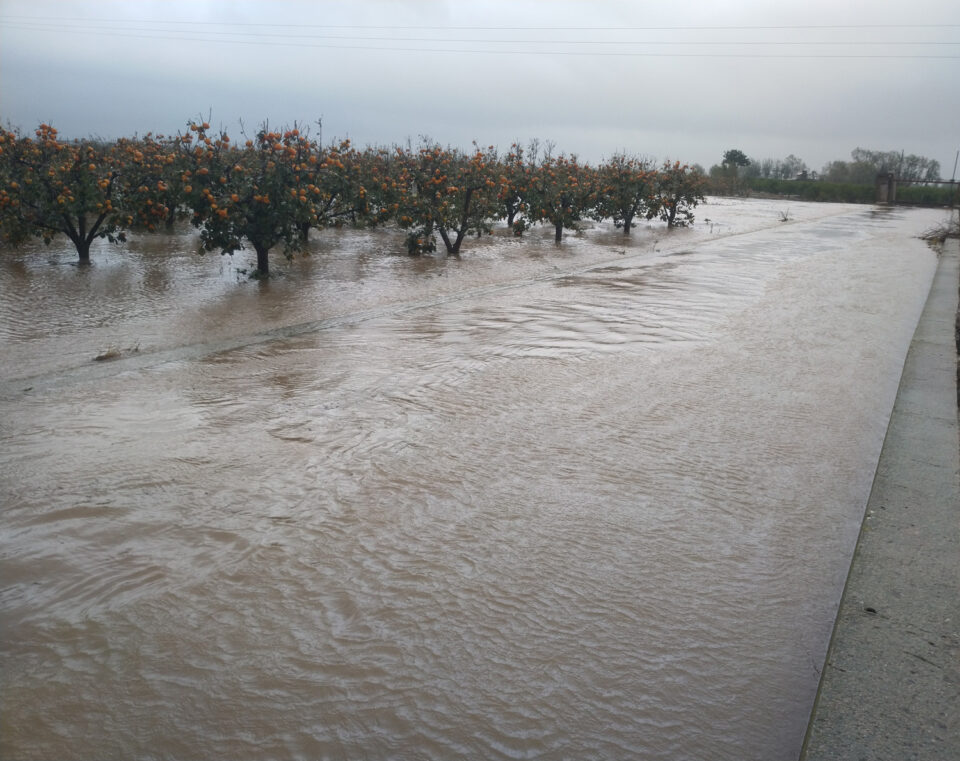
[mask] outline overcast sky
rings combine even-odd
[[[754,158],[797,156],[818,171],[830,159],[848,159],[853,147],[907,151],[939,160],[943,176],[949,180],[960,143],[960,4],[955,0],[689,0],[683,3],[641,0],[495,1],[449,0],[188,0],[0,0],[0,120],[29,131],[45,120],[71,138],[94,134],[109,138],[147,132],[175,133],[191,118],[212,111],[212,123],[237,136],[241,118],[250,130],[266,118],[274,125],[322,122],[322,140],[348,136],[357,144],[392,144],[426,135],[442,143],[468,147],[473,140],[502,148],[534,137],[555,142],[556,149],[596,163],[619,149],[658,159],[673,158],[710,167],[734,146]]]

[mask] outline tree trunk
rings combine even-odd
[[[632,216],[626,216],[623,221],[623,234],[629,236],[632,224]]]
[[[555,223],[555,243],[560,245],[562,238],[563,225],[562,222],[557,222],[559,223]]]
[[[309,221],[299,222],[299,233],[301,241],[307,242],[311,225]]]
[[[469,211],[472,198],[475,188],[470,187],[466,190],[458,228],[456,228],[456,239],[451,243],[449,238],[447,229],[444,227],[437,227],[440,233],[446,247],[448,255],[459,255],[461,245],[467,231]]]
[[[78,251],[79,261],[80,264],[90,264],[90,254],[91,240],[78,239],[73,241]]]
[[[439,227],[438,230],[443,241],[448,255],[459,255],[462,242],[465,236],[465,231],[461,230],[457,231],[456,238],[451,241],[448,231],[445,227]]]
[[[78,254],[80,264],[89,264],[90,260],[90,248],[94,235],[86,235],[86,221],[83,215],[79,217],[77,226],[68,216],[63,215],[61,229],[74,244]]]
[[[439,227],[438,231],[443,241],[448,255],[453,254],[458,252],[454,249],[454,245],[451,241],[448,234],[446,227]]]
[[[80,264],[90,264],[90,250],[92,238],[80,235],[72,224],[62,228],[77,250]]]
[[[269,277],[269,262],[268,255],[269,249],[255,243],[254,245],[257,256],[257,272],[260,277]]]

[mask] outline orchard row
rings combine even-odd
[[[130,229],[157,231],[187,216],[198,229],[204,250],[232,253],[247,244],[257,252],[257,270],[264,275],[269,271],[268,251],[281,245],[288,255],[302,246],[312,228],[393,224],[406,231],[406,245],[411,254],[435,250],[438,235],[449,254],[458,254],[466,236],[486,233],[501,219],[519,236],[532,224],[552,225],[558,243],[565,229],[576,229],[580,220],[609,218],[628,235],[635,220],[660,218],[670,227],[691,224],[695,205],[703,199],[704,177],[677,161],[658,166],[622,153],[595,167],[531,144],[526,150],[516,144],[503,156],[492,147],[465,152],[432,144],[410,147],[356,149],[347,141],[325,147],[298,129],[271,131],[265,128],[239,146],[225,133],[212,132],[208,123],[192,123],[184,134],[103,141],[60,139],[55,129],[43,123],[32,137],[0,127],[0,239],[13,246],[36,236],[48,243],[62,233],[74,243],[81,261],[88,261],[91,243],[98,237],[121,242]]]

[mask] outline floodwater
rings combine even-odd
[[[307,258],[279,264],[280,276],[263,285],[243,278],[248,255],[199,257],[191,230],[95,250],[93,266],[79,268],[67,248],[35,248],[0,256],[0,672],[0,757],[14,759],[793,759],[797,756],[906,352],[935,269],[937,256],[916,236],[940,220],[941,212],[791,203],[788,222],[778,221],[785,202],[714,200],[701,208],[692,231],[639,227],[629,239],[600,224],[553,247],[548,230],[518,241],[502,234],[465,244],[462,259],[405,257],[400,235],[389,231],[321,233]]]

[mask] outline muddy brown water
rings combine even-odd
[[[936,266],[935,255],[915,236],[940,220],[938,212],[792,203],[789,223],[779,222],[782,202],[717,200],[703,207],[693,231],[640,227],[629,240],[600,224],[554,248],[547,230],[520,241],[502,235],[465,245],[463,259],[405,257],[401,237],[388,231],[324,233],[267,285],[244,279],[245,258],[197,257],[191,230],[98,250],[93,267],[77,268],[65,247],[4,251],[0,260],[0,624],[0,757],[14,759],[507,758],[791,759],[799,749],[905,354]]]

